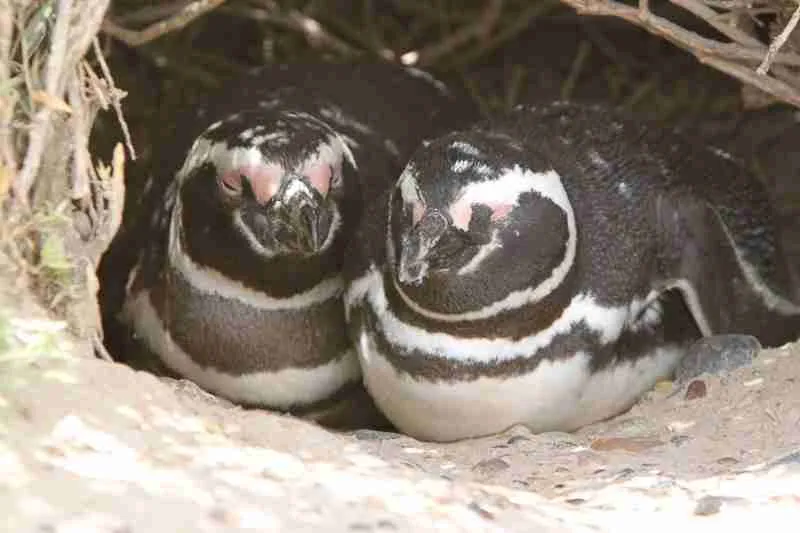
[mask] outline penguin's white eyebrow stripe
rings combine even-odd
[[[516,205],[520,196],[527,192],[537,192],[542,196],[551,200],[564,210],[568,209],[569,203],[559,181],[557,185],[552,183],[553,175],[557,176],[552,170],[542,173],[535,173],[518,165],[511,168],[504,168],[496,179],[480,181],[467,185],[455,203],[467,202],[472,203]]]

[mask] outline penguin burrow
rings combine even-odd
[[[129,209],[134,209],[107,260],[116,280],[104,286],[106,323],[131,341],[120,343],[128,349],[154,353],[167,372],[193,381],[205,389],[240,404],[290,412],[336,427],[381,424],[381,418],[362,388],[359,363],[347,335],[341,298],[344,288],[341,272],[344,251],[366,204],[395,181],[411,152],[425,136],[437,135],[459,125],[465,126],[479,116],[472,104],[423,71],[384,64],[293,64],[262,67],[230,82],[200,108],[185,110],[173,139],[162,147],[143,192],[129,196]]]
[[[766,346],[777,346],[800,336],[800,307],[771,207],[762,184],[732,157],[664,128],[609,108],[561,102],[539,107],[523,107],[423,143],[412,156],[396,183],[368,208],[345,256],[347,317],[367,388],[379,408],[400,431],[425,440],[449,441],[500,432],[517,423],[536,431],[569,430],[622,413],[661,378],[668,378],[691,343],[704,336],[738,333],[751,334]]]

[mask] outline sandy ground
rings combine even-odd
[[[1,306],[3,343],[0,373],[0,530],[12,532],[52,532],[307,531],[643,531],[721,531],[736,525],[748,529],[768,526],[771,531],[795,531],[800,512],[800,345],[762,352],[754,365],[721,378],[706,377],[689,392],[662,385],[626,414],[571,434],[533,435],[521,427],[493,437],[445,445],[425,443],[395,434],[365,431],[339,435],[290,417],[240,409],[205,393],[187,382],[163,380],[125,366],[79,355],[87,352],[36,308],[6,294]]]

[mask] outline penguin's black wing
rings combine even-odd
[[[797,292],[790,274],[788,259],[783,249],[777,217],[762,185],[743,165],[724,155],[696,145],[684,145],[680,152],[683,156],[672,161],[675,174],[692,183],[673,183],[655,198],[655,218],[662,242],[661,263],[666,285],[672,285],[682,292],[704,334],[745,333],[756,335],[764,345],[774,346],[796,339],[800,333],[800,306],[795,300]]]

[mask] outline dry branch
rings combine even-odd
[[[561,0],[582,15],[599,16],[610,16],[620,18],[668,41],[693,54],[699,61],[790,104],[800,107],[800,75],[793,69],[774,70],[772,76],[766,73],[767,68],[756,67],[758,63],[768,66],[773,64],[788,67],[800,67],[800,55],[792,51],[781,51],[781,47],[797,23],[791,21],[770,47],[765,46],[752,36],[731,25],[720,22],[720,13],[699,0],[670,0],[675,4],[689,11],[731,40],[726,42],[704,37],[652,12],[645,0],[641,0],[638,7],[629,6],[613,0]],[[750,4],[731,4],[731,9],[750,9]],[[722,5],[717,1],[715,6]]]
[[[169,33],[182,29],[197,18],[218,7],[227,0],[197,0],[185,6],[165,20],[154,23],[142,30],[131,30],[123,27],[108,19],[103,22],[102,28],[105,33],[124,42],[128,45],[134,47],[140,46]]]
[[[757,70],[758,74],[763,75],[767,73],[777,54],[784,45],[788,39],[790,34],[794,31],[800,19],[800,3],[799,3],[787,24],[778,36],[773,40],[763,61]]]

